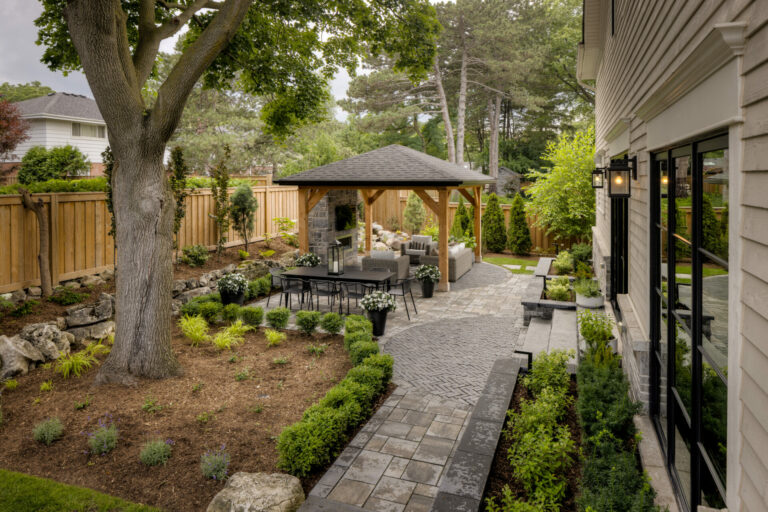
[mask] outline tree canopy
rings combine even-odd
[[[50,93],[56,92],[51,88],[43,85],[38,81],[34,81],[29,83],[17,84],[13,84],[6,82],[0,84],[0,97],[9,102],[16,102],[34,98],[47,95]]]

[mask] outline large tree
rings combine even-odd
[[[39,81],[34,81],[29,83],[17,84],[13,84],[6,82],[0,84],[0,97],[10,102],[16,102],[34,98],[47,95],[54,92],[54,90],[47,86],[42,85]]]
[[[199,78],[206,87],[228,89],[236,78],[244,91],[268,98],[260,113],[267,132],[283,136],[300,123],[312,120],[327,97],[327,83],[339,65],[353,71],[360,55],[386,53],[395,55],[395,65],[417,79],[432,65],[439,25],[427,0],[355,0],[339,2],[316,0],[41,0],[45,11],[36,21],[40,43],[46,47],[43,60],[52,70],[83,70],[108,128],[109,140],[116,161],[112,181],[117,244],[116,337],[114,348],[98,373],[97,382],[135,383],[135,377],[164,378],[178,373],[180,369],[170,345],[173,226],[174,203],[163,164],[165,146],[179,124],[186,101]],[[185,27],[183,51],[151,102],[142,97],[142,89],[156,68],[160,42],[177,34]]]

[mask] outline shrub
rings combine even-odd
[[[347,332],[344,337],[344,347],[347,351],[351,350],[352,345],[358,342],[372,342],[373,338],[371,334],[367,332],[363,331],[359,331],[355,332]]]
[[[18,381],[14,379],[10,379],[5,381],[4,385],[4,389],[7,391],[12,391],[18,388]]]
[[[54,147],[49,150],[42,146],[35,146],[29,149],[22,159],[21,165],[18,175],[18,181],[22,184],[27,184],[55,179],[62,179],[68,176],[79,176],[90,169],[90,164],[80,150],[70,145],[64,146]]]
[[[53,387],[52,379],[47,381],[45,381],[40,384],[40,391],[43,392],[47,392],[52,391]]]
[[[346,317],[345,324],[345,329],[346,333],[363,331],[368,333],[372,335],[373,329],[372,323],[365,317],[361,315],[350,315]]]
[[[573,271],[573,259],[568,251],[561,251],[556,257],[552,264],[552,265],[556,272],[560,275],[568,274]]]
[[[594,274],[591,267],[586,263],[582,262],[578,262],[576,266],[576,270],[574,276],[578,279],[590,279],[594,277]]]
[[[538,396],[544,388],[550,388],[559,393],[565,394],[568,390],[570,385],[570,377],[567,370],[567,365],[570,358],[574,357],[574,351],[556,350],[549,353],[540,353],[533,361],[531,371],[524,379],[524,383],[534,396]]]
[[[569,251],[573,261],[573,265],[577,267],[580,262],[586,265],[589,265],[589,263],[592,258],[592,245],[584,243],[579,243],[571,246]]]
[[[88,443],[91,453],[96,454],[103,455],[111,451],[116,447],[118,438],[118,430],[115,424],[106,418],[99,420],[99,427],[92,433],[88,433],[89,439]]]
[[[618,439],[632,439],[636,431],[633,421],[633,416],[640,411],[640,404],[632,401],[629,396],[629,384],[621,368],[616,365],[608,366],[598,366],[588,359],[584,359],[579,366],[577,373],[579,396],[577,403],[577,409],[582,427],[586,435],[591,438],[604,430],[608,432]]]
[[[600,297],[600,292],[599,283],[593,279],[587,278],[578,279],[574,282],[573,287],[576,293],[585,297]]]
[[[250,257],[250,253],[244,250],[240,249],[238,251],[238,255],[241,260],[246,260]]]
[[[563,280],[557,279],[548,281],[545,293],[547,299],[559,301],[570,301],[572,298],[570,284],[567,277]]]
[[[384,371],[376,367],[363,365],[352,367],[347,374],[346,378],[361,385],[367,386],[374,390],[376,395],[382,392],[386,384]]]
[[[344,388],[351,392],[354,395],[357,402],[361,407],[366,416],[370,413],[375,397],[379,394],[375,388],[362,384],[347,377],[344,378],[336,387]]]
[[[96,359],[92,354],[85,351],[80,351],[64,356],[60,356],[56,362],[56,371],[61,374],[63,378],[67,379],[71,376],[80,377],[85,370],[90,369],[92,365],[97,363]]]
[[[388,384],[391,380],[393,373],[393,357],[388,354],[373,354],[364,359],[362,364],[365,366],[374,367],[382,370],[384,379],[384,385]]]
[[[189,339],[192,346],[197,346],[202,342],[207,342],[210,338],[208,331],[209,328],[207,323],[202,316],[184,316],[179,321],[179,326],[184,336]]]
[[[232,322],[238,319],[240,313],[241,307],[237,304],[232,303],[223,307],[221,314],[223,320],[228,322]]]
[[[10,313],[11,316],[18,318],[25,316],[32,313],[40,303],[36,300],[27,300],[14,308]]]
[[[322,316],[320,323],[320,327],[325,331],[330,334],[334,335],[338,334],[341,330],[343,326],[343,322],[341,316],[337,313],[333,312],[329,312]]]
[[[613,321],[605,313],[595,312],[588,310],[581,310],[578,315],[580,333],[587,343],[589,349],[599,348],[605,345],[613,336]]]
[[[67,306],[81,302],[88,297],[88,293],[78,293],[65,287],[57,287],[53,294],[49,296],[47,300],[63,306]]]
[[[315,254],[310,252],[301,255],[296,258],[295,263],[296,267],[316,267],[320,262],[319,257]]]
[[[513,254],[525,255],[529,254],[532,246],[530,231],[527,220],[524,206],[524,202],[520,194],[517,194],[513,200],[510,213],[510,222],[507,234],[507,247]]]
[[[352,344],[349,353],[353,365],[360,365],[364,359],[371,355],[380,353],[378,343],[371,341],[359,341]]]
[[[308,418],[287,427],[282,431],[278,439],[277,448],[279,454],[278,467],[283,470],[293,475],[302,477],[332,461],[339,453],[341,444],[345,441],[345,433],[349,426],[348,422],[349,416],[343,411],[336,409],[324,407],[313,414]]]
[[[565,415],[572,400],[564,391],[545,386],[534,400],[522,400],[518,412],[508,411],[508,431],[513,439],[519,439],[527,433],[534,433],[541,427],[551,430],[555,428]]]
[[[486,499],[486,512],[541,512],[541,508],[533,504],[528,503],[524,501],[520,501],[513,493],[510,488],[506,483],[502,490],[502,501],[500,505],[495,502],[495,497]]]
[[[201,471],[204,477],[218,481],[222,481],[227,478],[230,461],[230,456],[225,450],[225,445],[222,445],[219,450],[212,450],[207,452],[201,456]]]
[[[482,225],[485,245],[488,251],[493,252],[502,252],[506,246],[507,239],[505,222],[503,212],[499,204],[497,195],[493,193],[489,197],[482,218]]]
[[[265,335],[267,340],[267,344],[269,347],[276,346],[280,345],[286,338],[286,334],[282,332],[269,329],[265,329]]]
[[[357,390],[349,383],[344,386],[335,386],[329,390],[320,402],[306,410],[303,416],[303,420],[310,420],[316,415],[326,409],[337,409],[343,414],[345,423],[350,426],[357,424],[365,418],[368,404],[361,404],[358,400],[359,392],[359,383]],[[362,406],[366,405],[366,409]]]
[[[195,267],[203,266],[207,262],[209,255],[208,249],[205,246],[197,244],[199,245],[186,246],[182,248],[182,254],[181,261],[188,266]]]
[[[267,324],[274,329],[283,329],[287,326],[290,316],[290,309],[283,307],[279,307],[271,310],[266,315]]]
[[[267,295],[271,290],[271,276],[265,276],[248,282],[248,288],[246,294],[246,299],[254,299],[262,295]]]
[[[213,322],[217,320],[219,316],[223,309],[223,305],[219,302],[205,302],[199,305],[199,313],[205,320],[209,322]]]
[[[33,437],[35,441],[42,443],[46,445],[50,445],[61,437],[64,429],[63,425],[59,419],[55,417],[53,417],[36,424],[33,430]]]
[[[264,315],[264,310],[260,307],[244,307],[240,309],[240,316],[243,321],[248,325],[253,326],[257,326],[261,325]]]
[[[414,192],[410,192],[407,200],[405,209],[403,213],[403,227],[412,234],[420,232],[426,220],[426,211],[424,207],[423,202]]]
[[[296,323],[300,330],[306,334],[311,335],[319,324],[321,319],[321,313],[318,311],[299,311],[296,315]]]
[[[462,197],[459,197],[459,202],[453,221],[450,232],[450,235],[455,238],[460,238],[464,236],[471,222]]]
[[[148,466],[165,465],[171,455],[172,451],[170,441],[157,440],[153,440],[145,443],[142,448],[140,454],[140,459],[142,463]]]

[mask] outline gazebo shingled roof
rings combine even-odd
[[[439,239],[438,250],[441,279],[437,289],[448,292],[448,240],[449,236],[448,213],[448,203],[451,190],[458,190],[474,207],[474,231],[476,236],[475,261],[481,261],[481,196],[482,186],[496,182],[490,177],[404,146],[392,145],[276,180],[278,184],[299,186],[299,242],[302,253],[309,250],[308,214],[330,189],[359,189],[363,197],[365,208],[366,251],[370,252],[372,244],[372,205],[386,189],[409,189],[414,191],[437,216],[439,228]],[[438,194],[437,202],[426,190],[435,190]]]

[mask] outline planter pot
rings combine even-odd
[[[587,297],[576,293],[576,304],[580,307],[590,309],[600,308],[604,306],[604,296],[600,295],[596,297]]]
[[[221,301],[224,306],[234,303],[242,306],[244,302],[245,296],[244,292],[237,294],[233,294],[222,291],[220,293]]]
[[[367,311],[367,315],[369,319],[373,325],[373,335],[378,337],[383,335],[385,331],[387,317],[388,311],[384,310],[382,311]]]
[[[433,298],[435,284],[433,281],[429,281],[423,280],[425,281],[421,281],[422,293],[424,298]]]

